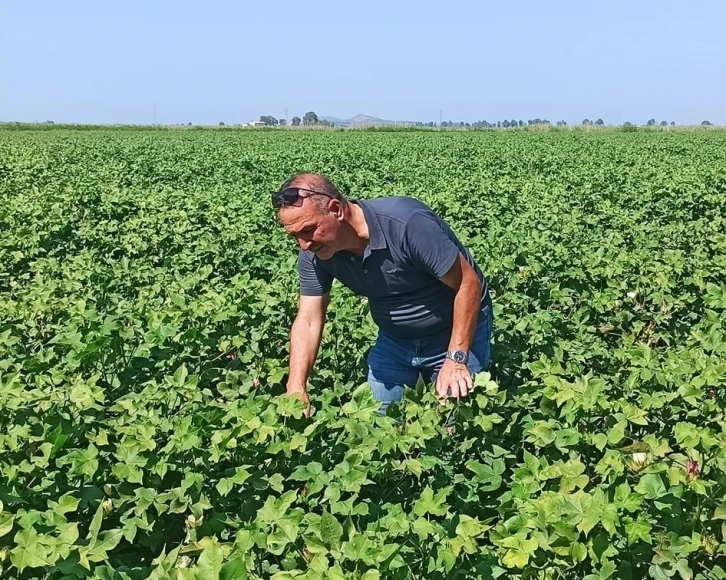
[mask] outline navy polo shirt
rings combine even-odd
[[[369,231],[369,241],[361,258],[348,251],[340,251],[327,260],[320,259],[311,251],[299,251],[298,270],[301,295],[322,296],[330,290],[334,278],[357,294],[367,297],[373,320],[384,333],[403,338],[419,337],[452,330],[454,291],[438,279],[451,268],[461,251],[482,282],[482,307],[488,294],[486,281],[470,253],[459,241],[447,224],[424,203],[409,197],[388,197],[369,200],[350,200],[362,209]]]

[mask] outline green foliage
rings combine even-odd
[[[0,577],[7,578],[437,579],[472,578],[725,578],[726,423],[724,419],[726,272],[726,143],[721,133],[479,133],[64,131],[3,132],[0,142],[0,537]],[[365,355],[376,334],[364,302],[337,285],[310,393],[314,414],[305,420],[301,402],[284,396],[289,326],[297,308],[296,250],[269,210],[269,195],[291,172],[321,171],[359,198],[402,193],[421,198],[444,216],[474,253],[490,281],[495,303],[493,366],[477,377],[472,397],[440,407],[431,388],[421,384],[385,417],[378,416],[363,378]]]

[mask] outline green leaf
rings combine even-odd
[[[91,544],[91,548],[87,550],[86,557],[89,562],[98,562],[105,561],[108,557],[108,552],[114,549],[123,537],[124,533],[124,529],[116,529],[112,530],[101,532],[95,542]]]
[[[221,496],[226,496],[233,489],[234,485],[232,478],[221,478],[219,482],[217,483],[216,488]]]
[[[14,537],[16,547],[10,550],[10,560],[15,567],[22,573],[26,568],[38,568],[50,565],[47,549],[38,542],[38,533],[32,528],[20,531]]]
[[[572,557],[574,562],[583,562],[587,557],[587,548],[585,544],[578,542],[574,542],[571,547],[570,554]]]
[[[299,449],[304,450],[308,440],[302,433],[295,433],[290,441],[289,447],[290,451]]]
[[[606,561],[603,565],[600,571],[600,575],[602,579],[607,579],[615,573],[616,569],[616,565],[610,561]]]
[[[538,458],[534,455],[530,453],[525,449],[523,452],[523,456],[524,460],[526,466],[536,478],[538,474],[540,469],[540,462]]]
[[[655,580],[670,580],[670,576],[663,567],[654,564],[649,567],[649,576]]]
[[[504,461],[500,458],[492,460],[491,464],[483,464],[477,461],[471,460],[466,463],[466,467],[476,475],[472,478],[472,483],[477,483],[481,491],[493,491],[499,488],[502,483],[502,479],[501,474],[505,472],[506,467]]]
[[[90,540],[92,546],[99,533],[102,523],[104,512],[103,505],[100,501],[98,507],[95,512],[90,525],[86,539]]]
[[[484,524],[477,519],[462,513],[459,517],[459,522],[456,528],[456,535],[465,538],[474,538],[478,537],[491,527]]]
[[[75,450],[68,455],[68,458],[71,462],[70,475],[85,475],[89,478],[93,476],[98,469],[98,449],[92,444],[90,444],[87,450]]]
[[[619,523],[619,519],[616,505],[608,503],[602,507],[600,512],[601,522],[606,531],[612,536],[616,534],[616,528]]]
[[[173,376],[173,384],[178,387],[183,387],[188,376],[188,371],[185,364],[183,364],[178,367]]]
[[[451,489],[450,487],[443,488],[435,495],[430,487],[426,486],[420,497],[414,504],[413,513],[419,516],[422,516],[428,513],[437,516],[444,515],[447,511],[446,499]]]
[[[143,484],[143,469],[147,463],[147,459],[141,455],[141,450],[139,445],[121,445],[115,455],[120,461],[113,466],[113,474],[120,479],[132,483],[136,483]]]
[[[598,433],[592,436],[593,444],[601,451],[607,446],[608,442],[608,436],[603,433]]]
[[[538,549],[538,542],[533,539],[526,539],[525,533],[519,533],[516,535],[505,538],[502,542],[502,546],[508,549],[502,559],[502,563],[506,566],[512,568],[524,568],[527,564],[531,555]]]
[[[620,421],[613,426],[613,427],[609,429],[607,436],[609,444],[616,445],[624,438],[627,425],[627,421]]]
[[[219,578],[222,567],[223,555],[222,549],[216,541],[207,546],[200,555],[195,568],[195,579],[204,580],[214,578]]]
[[[12,531],[14,524],[15,517],[13,514],[5,512],[0,512],[0,538],[6,535]]]
[[[726,520],[726,502],[723,502],[717,506],[711,519],[718,520]]]
[[[684,559],[680,559],[676,564],[675,569],[679,574],[682,580],[693,580],[693,572],[688,564],[688,560]]]
[[[651,545],[652,542],[650,534],[651,530],[651,524],[647,521],[639,517],[637,520],[625,524],[625,528],[628,539],[628,544],[632,545],[638,541],[641,540]]]
[[[338,549],[340,546],[340,541],[343,535],[343,528],[336,518],[327,511],[324,511],[320,521],[320,532],[322,541],[328,546],[334,549]]]
[[[652,500],[658,499],[666,495],[667,491],[660,475],[658,474],[647,474],[642,476],[640,480],[634,489],[638,493],[647,499]]]
[[[700,441],[700,435],[698,427],[690,423],[680,422],[674,426],[674,433],[676,440],[681,447],[686,450],[690,450],[698,445]]]
[[[576,528],[586,535],[600,522],[600,509],[589,509],[583,512],[582,519]]]
[[[247,580],[247,563],[245,560],[244,554],[240,552],[236,552],[227,562],[222,568],[219,573],[219,580]]]
[[[80,502],[80,498],[77,498],[67,494],[61,497],[57,502],[49,502],[49,506],[51,506],[54,512],[60,515],[63,515],[67,513],[71,513],[76,511]]]

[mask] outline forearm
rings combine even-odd
[[[292,326],[290,334],[290,351],[289,376],[287,387],[288,392],[304,390],[316,359],[322,335],[323,325],[317,322],[311,322],[297,317]]]
[[[462,350],[468,352],[472,342],[477,322],[479,310],[481,306],[481,299],[482,285],[479,279],[473,272],[468,275],[464,275],[460,285],[455,295],[452,331],[449,344],[449,351]]]

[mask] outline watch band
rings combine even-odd
[[[466,364],[468,361],[468,353],[460,350],[455,351],[446,351],[446,357],[456,363],[461,364]]]

